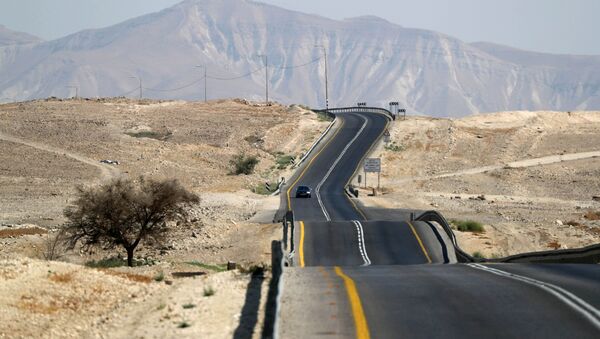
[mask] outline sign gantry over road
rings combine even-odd
[[[365,183],[365,188],[367,188],[367,173],[371,172],[374,173],[378,173],[378,183],[377,187],[379,190],[380,184],[381,160],[380,158],[379,158],[368,158],[364,161]]]

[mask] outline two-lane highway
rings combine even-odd
[[[510,264],[482,265],[474,263],[457,264],[453,245],[445,233],[434,224],[404,220],[369,220],[356,202],[344,193],[344,189],[368,152],[378,140],[389,123],[389,118],[383,114],[364,112],[338,113],[336,124],[322,144],[299,171],[285,192],[285,208],[293,212],[296,221],[295,233],[294,267],[285,268],[283,276],[284,283],[279,316],[279,335],[283,338],[342,337],[370,338],[433,337],[563,338],[567,337],[600,338],[600,269],[598,265],[524,265]],[[313,191],[312,199],[294,198],[297,185],[309,185]]]

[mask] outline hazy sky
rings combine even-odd
[[[600,54],[600,0],[301,0],[264,0],[264,2],[287,8],[337,19],[369,14],[376,15],[403,26],[436,30],[469,42],[480,41],[495,42],[525,49],[546,52],[576,54]],[[120,22],[129,18],[160,10],[179,2],[181,0],[0,0],[0,24],[15,30],[24,31],[48,39],[53,39],[88,28],[99,28]]]

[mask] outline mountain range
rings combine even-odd
[[[475,113],[510,110],[585,110],[600,109],[600,56],[578,56],[537,53],[489,43],[468,43],[437,32],[403,27],[380,18],[368,16],[339,20],[301,13],[249,0],[187,0],[163,11],[135,18],[110,27],[82,31],[51,42],[0,27],[0,99],[4,101],[74,95],[73,89],[66,86],[78,86],[80,96],[137,96],[141,78],[144,97],[199,100],[204,96],[204,66],[206,70],[208,99],[237,97],[264,101],[266,76],[269,84],[270,99],[286,103],[299,103],[322,108],[325,101],[324,50],[327,54],[330,107],[352,105],[359,101],[378,106],[386,106],[389,101],[398,101],[409,113],[436,116],[462,116]],[[265,60],[269,64],[265,76]]]

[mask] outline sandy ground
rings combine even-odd
[[[363,198],[366,204],[395,208],[437,209],[449,219],[478,221],[484,224],[486,231],[481,234],[456,231],[460,246],[471,253],[478,251],[489,258],[530,251],[580,247],[600,242],[600,223],[587,213],[600,211],[600,203],[596,197],[600,195],[600,112],[504,112],[472,116],[457,120],[414,117],[394,122],[390,128],[391,140],[387,146],[381,145],[372,155],[383,157],[382,184],[385,195]]]
[[[229,338],[234,332],[259,338],[269,276],[268,269],[262,278],[241,272],[254,266],[268,267],[270,263],[270,241],[281,237],[280,226],[256,217],[257,213],[277,209],[280,198],[252,193],[266,182],[273,182],[292,173],[289,165],[279,169],[275,160],[282,154],[300,157],[327,126],[312,113],[295,106],[264,106],[239,100],[215,101],[207,103],[144,101],[122,99],[76,100],[59,100],[55,99],[0,105],[0,269],[0,308],[3,320],[0,325],[0,337],[42,337]],[[176,178],[201,197],[201,202],[194,208],[190,224],[173,225],[169,238],[160,243],[142,243],[136,253],[136,259],[147,261],[148,265],[133,268],[93,269],[81,265],[91,260],[98,260],[115,255],[114,251],[59,251],[61,262],[41,260],[49,242],[64,221],[62,211],[74,198],[75,186],[96,184],[117,176],[137,177],[141,175],[163,178]],[[231,175],[230,158],[239,153],[256,156],[260,161],[253,175]],[[223,272],[221,265],[231,261],[243,269]],[[99,163],[103,159],[120,161],[117,166]],[[204,296],[207,289],[216,291],[213,296]]]

